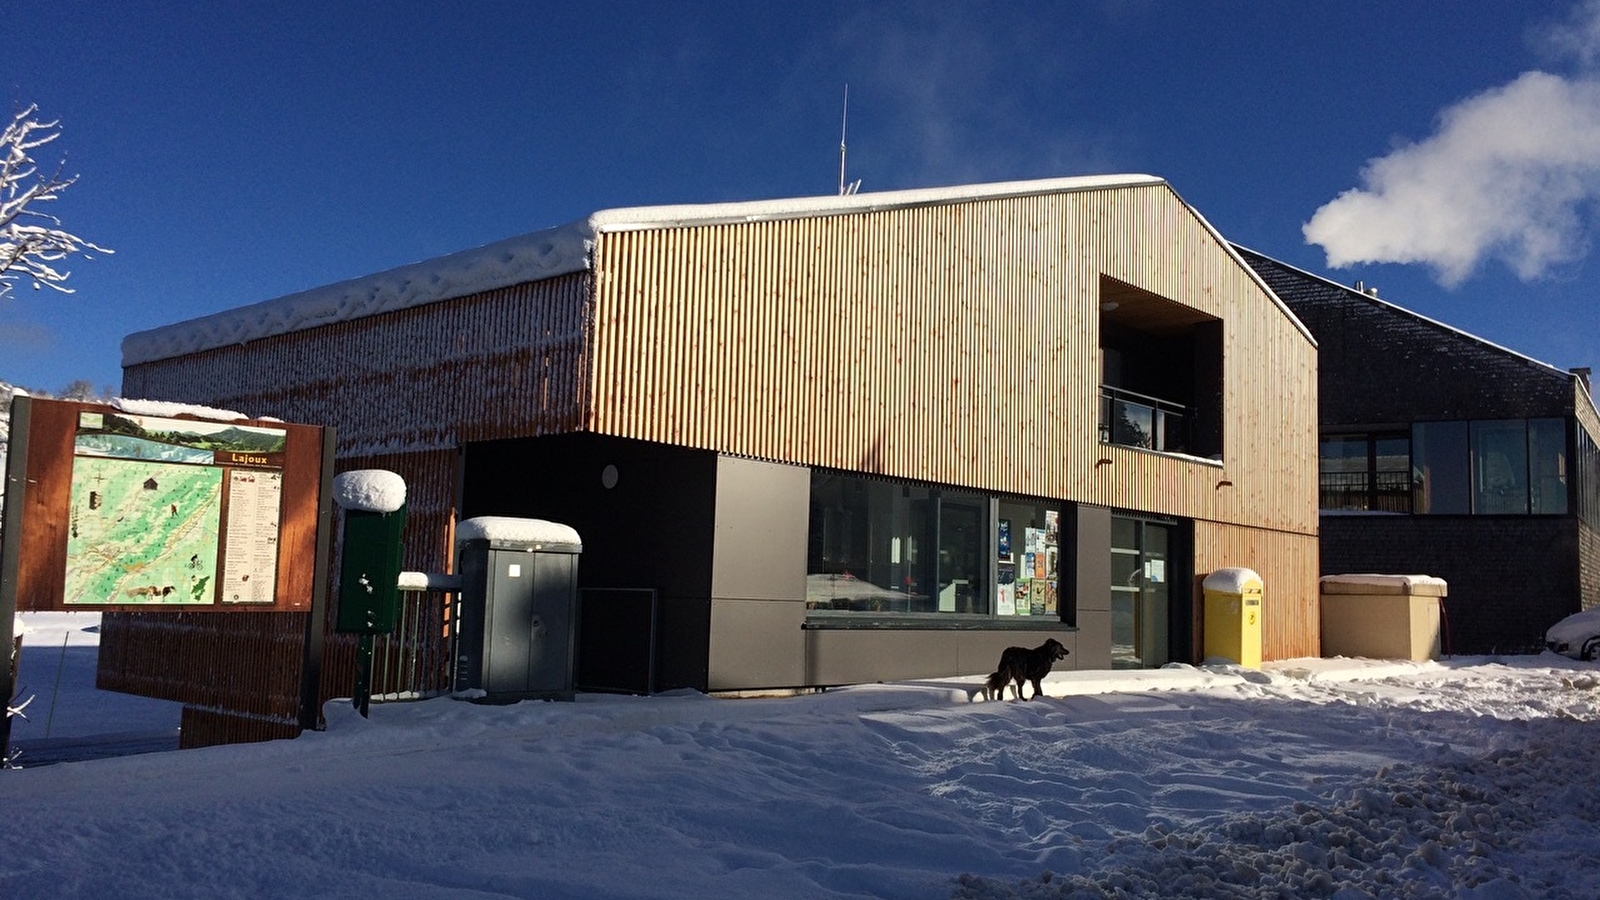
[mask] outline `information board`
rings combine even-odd
[[[24,430],[12,432],[13,452],[25,454],[26,479],[11,482],[7,502],[23,504],[19,535],[6,535],[6,548],[18,557],[16,602],[19,609],[183,610],[230,609],[309,609],[312,574],[287,568],[314,557],[323,459],[322,428],[271,421],[215,421],[183,414],[153,415],[97,404],[31,399]]]

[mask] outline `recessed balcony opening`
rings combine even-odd
[[[1099,435],[1102,443],[1138,447],[1150,450],[1220,458],[1222,450],[1222,320],[1117,280],[1102,275],[1099,320],[1101,371]]]

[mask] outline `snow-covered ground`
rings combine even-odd
[[[865,686],[789,698],[725,700],[685,692],[647,698],[583,695],[575,702],[488,707],[449,699],[375,706],[364,721],[340,701],[329,705],[329,730],[292,741],[140,755],[0,772],[0,898],[402,897],[407,898],[1006,897],[1589,898],[1600,896],[1600,800],[1595,789],[1600,668],[1549,655],[1423,663],[1293,660],[1252,671],[1224,665],[1130,673],[1054,673],[1039,702],[968,702],[980,678]],[[82,614],[29,614],[28,678],[41,689],[67,630],[87,641]],[[171,710],[130,711],[131,729],[111,702],[92,714],[108,730],[142,730]],[[94,691],[62,689],[56,715],[75,709]],[[15,727],[17,739],[42,727],[37,717]]]

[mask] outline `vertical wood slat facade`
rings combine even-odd
[[[1075,501],[1196,520],[1196,570],[1248,564],[1268,578],[1265,647],[1269,657],[1316,654],[1316,349],[1305,333],[1225,246],[1165,185],[910,207],[869,213],[602,233],[598,238],[595,346],[588,430],[759,458]],[[1111,277],[1223,321],[1224,450],[1221,465],[1099,442],[1099,316],[1102,277]]]
[[[1041,196],[850,215],[601,234],[590,431],[760,458],[1085,502],[1315,534],[1315,352],[1295,324],[1199,221],[1174,216],[1185,207],[1164,186]],[[1103,273],[1215,316],[1226,324],[1223,466],[1100,444],[1094,426],[1099,414],[1098,280]],[[1107,220],[1119,221],[1130,235],[1157,234],[1159,241],[1083,239]],[[995,235],[1022,233],[1034,238],[1029,246],[1012,245]],[[1077,259],[1087,248],[1101,250],[1097,259]],[[861,241],[878,235],[885,247]]]

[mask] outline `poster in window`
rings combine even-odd
[[[998,573],[998,591],[996,615],[1009,616],[1015,614],[1015,572],[1012,566],[1006,565],[1000,565]]]
[[[1001,518],[998,522],[997,536],[998,558],[1003,561],[1011,561],[1011,539],[1010,520]]]
[[[1037,553],[1043,551],[1045,542],[1044,537],[1045,533],[1044,529],[1030,527],[1026,529],[1026,551],[1030,553]]]
[[[1057,613],[1058,609],[1058,592],[1057,583],[1053,578],[1045,583],[1045,593],[1044,614],[1049,615],[1053,615]]]
[[[1015,582],[1016,587],[1014,604],[1015,608],[1015,614],[1019,616],[1030,615],[1032,611],[1032,601],[1031,597],[1033,582],[1029,580],[1019,579]]]
[[[1046,543],[1053,546],[1059,544],[1059,512],[1055,510],[1047,510],[1045,513],[1046,533]]]

